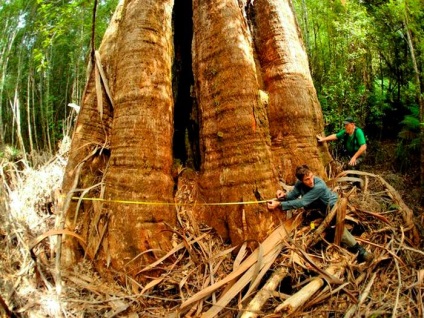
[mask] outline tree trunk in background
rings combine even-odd
[[[18,148],[21,152],[24,160],[27,162],[27,154],[23,140],[22,133],[21,112],[21,107],[18,95],[18,89],[20,88],[16,84],[15,91],[13,102],[11,100],[10,103],[12,109],[14,120],[16,124],[16,135],[18,146]]]
[[[28,131],[28,136],[30,152],[30,156],[34,154],[34,146],[32,136],[32,128],[31,121],[32,115],[31,108],[32,98],[31,100],[32,84],[32,72],[31,70],[27,78],[27,97],[26,112]]]
[[[309,73],[307,59],[297,31],[291,8],[286,3],[277,10],[273,2],[255,0],[257,24],[253,23],[253,34],[258,35],[256,52],[245,9],[232,0],[177,2],[176,6],[189,6],[188,11],[193,13],[193,38],[191,50],[174,50],[172,37],[181,44],[173,26],[173,0],[150,1],[126,1],[117,9],[99,50],[113,101],[113,106],[103,89],[102,104],[97,99],[95,69],[91,70],[74,134],[63,186],[65,195],[76,189],[85,196],[105,198],[106,202],[84,201],[77,211],[75,200],[64,205],[67,227],[80,233],[88,242],[87,253],[101,270],[111,266],[114,272],[125,273],[137,278],[136,270],[170,248],[170,229],[176,226],[176,210],[171,205],[124,204],[110,200],[173,203],[174,181],[171,176],[171,167],[178,151],[173,144],[174,126],[182,109],[173,109],[182,89],[188,90],[184,96],[192,96],[191,116],[198,113],[200,153],[199,183],[201,196],[197,200],[196,218],[215,228],[222,237],[236,246],[244,241],[260,241],[285,218],[285,213],[268,211],[265,204],[255,201],[273,198],[278,187],[277,165],[282,178],[293,181],[292,175],[296,164],[308,164],[321,175],[329,157],[327,148],[318,149],[315,134],[322,132],[322,117]],[[71,265],[80,255],[77,243],[67,238],[64,245],[63,262]],[[180,54],[187,51],[192,53],[192,75],[180,79]],[[206,203],[246,202],[236,205],[201,205]],[[177,91],[172,92],[172,76]],[[269,104],[264,91],[269,91]],[[174,10],[174,14],[188,10]]]
[[[417,59],[413,42],[412,33],[409,26],[408,17],[406,10],[405,9],[404,18],[404,25],[407,37],[408,43],[409,48],[413,66],[416,88],[416,97],[419,107],[419,112],[420,130],[419,134],[420,142],[420,182],[421,200],[421,204],[424,204],[424,100],[421,81],[420,70],[418,66]]]
[[[295,17],[289,0],[255,0],[254,5],[254,20],[255,40],[262,69],[264,86],[269,95],[269,107],[268,114],[274,162],[280,177],[289,183],[295,182],[294,171],[297,165],[308,164],[320,177],[325,177],[324,165],[330,162],[330,156],[325,142],[319,148],[315,135],[323,133],[323,117],[309,69],[307,54],[303,45]]]
[[[9,33],[9,36],[7,36],[7,43],[3,47],[2,51],[0,55],[0,68],[1,66],[0,73],[1,73],[0,80],[0,146],[4,146],[4,124],[5,124],[4,120],[3,102],[3,98],[6,80],[7,70],[9,61],[10,51],[11,53],[13,43],[17,35],[18,31],[15,29],[13,29],[13,32]],[[6,29],[8,29],[9,21],[6,21]]]

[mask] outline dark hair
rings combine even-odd
[[[307,165],[297,166],[295,174],[298,180],[303,181],[304,176],[310,174],[312,172],[308,166]]]

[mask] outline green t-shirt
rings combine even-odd
[[[345,129],[343,129],[336,134],[337,139],[343,141],[344,145],[348,154],[348,155],[353,156],[362,145],[366,144],[366,139],[364,133],[362,129],[358,127],[355,127],[355,129],[354,133],[350,136],[346,133]]]

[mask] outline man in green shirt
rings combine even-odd
[[[296,176],[298,180],[295,184],[293,189],[287,193],[280,190],[277,191],[277,199],[272,200],[267,203],[268,209],[273,210],[280,207],[283,211],[286,210],[295,209],[303,207],[307,209],[317,209],[325,214],[327,211],[331,210],[338,200],[338,195],[330,189],[322,179],[314,175],[310,169],[305,164],[296,168]],[[341,240],[348,250],[354,253],[358,253],[357,259],[359,263],[366,261],[369,262],[373,260],[373,254],[367,251],[358,243],[350,232],[345,227],[341,239]]]
[[[347,117],[343,123],[345,128],[341,130],[336,134],[334,134],[324,137],[317,135],[318,142],[330,141],[337,140],[343,140],[344,146],[348,160],[347,164],[350,169],[359,169],[359,164],[363,161],[367,147],[366,140],[363,130],[355,125],[355,123],[352,117]]]

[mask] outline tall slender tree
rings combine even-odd
[[[9,101],[15,95],[15,87],[18,86],[17,97],[21,105],[27,111],[21,113],[21,126],[23,141],[25,148],[35,151],[48,149],[52,152],[56,151],[56,145],[63,135],[63,126],[69,113],[68,103],[72,102],[78,104],[81,97],[81,92],[86,79],[85,70],[88,46],[91,34],[91,20],[92,8],[91,3],[85,0],[71,1],[15,0],[17,1],[3,1],[0,5],[0,26],[4,32],[0,39],[0,136],[2,143],[10,144],[14,147],[18,147],[12,126],[12,120],[13,116]],[[97,45],[100,41],[107,23],[110,19],[110,6],[114,6],[118,0],[113,0],[99,3],[98,17],[96,24],[100,35],[94,38]]]

